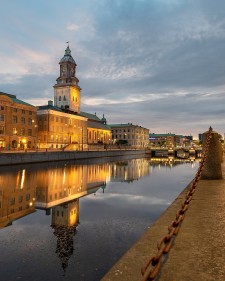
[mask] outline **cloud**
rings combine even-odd
[[[59,1],[42,1],[28,4],[22,0],[19,5],[16,1],[8,1],[2,8],[2,25],[0,29],[2,37],[0,52],[1,67],[0,74],[1,91],[17,94],[19,98],[38,103],[40,97],[45,101],[53,98],[53,86],[59,74],[59,61],[64,54],[66,46],[65,42],[69,41],[72,54],[77,64],[77,74],[82,90],[82,110],[93,112],[105,113],[110,122],[132,122],[146,127],[152,130],[162,132],[167,130],[179,133],[205,131],[211,123],[218,131],[223,132],[225,115],[222,106],[225,85],[224,81],[225,65],[224,61],[225,51],[224,47],[225,39],[224,1],[198,0],[183,1],[173,0],[159,0],[155,1],[141,0],[122,0],[108,1],[104,0],[70,1],[65,6]]]
[[[66,28],[71,31],[76,31],[80,29],[80,26],[76,24],[71,23],[73,24],[68,24]]]

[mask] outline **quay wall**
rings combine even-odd
[[[21,152],[0,153],[0,165],[9,165],[31,163],[45,162],[60,161],[73,160],[86,159],[97,158],[125,156],[138,155],[142,156],[146,154],[145,150],[106,150],[102,151],[59,151],[55,152],[51,151],[43,152],[25,152],[21,153]]]

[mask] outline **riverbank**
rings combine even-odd
[[[223,180],[200,180],[197,187],[178,234],[170,251],[163,263],[157,281],[167,281],[171,280],[190,281],[211,281],[215,280],[219,281],[223,281],[225,277],[225,269],[224,265],[225,255],[225,242],[224,237],[225,221],[224,217],[225,195],[225,160],[222,164]],[[185,199],[189,185],[176,199],[160,217],[136,243],[111,269],[101,280],[104,281],[131,281],[142,280],[141,270],[150,256],[154,256],[157,252],[157,244],[168,232],[168,227],[175,218],[177,212],[180,208]]]
[[[99,158],[110,157],[127,156],[136,155],[141,156],[150,155],[144,150],[124,150],[113,150],[91,151],[53,151],[39,152],[41,151],[35,152],[5,152],[0,153],[0,165],[10,165],[23,164],[43,162],[65,161],[70,160],[77,160],[84,159]]]

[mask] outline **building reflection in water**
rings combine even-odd
[[[129,160],[125,160],[114,163],[111,174],[110,181],[114,181],[119,182],[117,181],[124,182],[122,181],[128,182],[132,182],[147,175],[149,175],[150,172],[149,167],[149,160],[145,159],[133,159]]]
[[[42,170],[37,178],[36,199],[36,208],[41,209],[45,209],[47,216],[51,214],[52,220],[51,226],[54,230],[53,232],[57,239],[56,252],[61,262],[62,267],[65,273],[70,258],[74,251],[73,242],[73,238],[76,233],[76,228],[79,222],[79,198],[95,192],[101,187],[105,187],[106,183],[109,179],[111,167],[108,163],[106,163],[99,165],[67,165],[46,171],[47,170]]]
[[[16,220],[31,213],[35,212],[35,197],[36,191],[34,183],[35,181],[35,175],[27,173],[26,169],[22,169],[16,172],[12,170],[7,172],[2,167],[0,174],[0,228],[2,228],[12,224],[12,221]]]
[[[73,237],[76,233],[76,228],[79,222],[79,199],[59,205],[52,208],[52,224],[51,226],[54,230],[53,234],[57,237],[57,241],[56,252],[61,262],[62,267],[65,272],[68,265],[69,259],[73,253],[74,249],[73,244]]]
[[[46,215],[51,215],[51,225],[53,232],[57,239],[56,252],[61,262],[63,270],[67,268],[69,260],[74,251],[73,242],[73,238],[76,233],[76,229],[79,223],[79,198],[96,192],[102,187],[103,193],[106,187],[106,183],[110,181],[123,181],[130,182],[149,174],[150,172],[149,166],[151,162],[147,159],[133,159],[108,163],[79,165],[70,163],[64,164],[60,163],[46,164],[38,166],[26,166],[26,168],[13,168],[9,171],[6,169],[1,169],[0,174],[0,228],[10,225],[13,221],[31,213],[38,209],[45,210]]]

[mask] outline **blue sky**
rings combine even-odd
[[[126,123],[130,122],[149,128],[151,132],[164,133],[191,134],[195,136],[207,130],[211,126],[223,136],[225,129],[224,123],[225,117],[225,1],[221,0],[84,0],[68,0],[64,1],[52,0],[7,0],[1,6],[1,13],[0,34],[1,38],[0,51],[0,91],[17,95],[17,97],[35,105],[42,105],[53,99],[53,87],[59,74],[59,60],[63,57],[68,41],[73,56],[77,64],[77,76],[80,81],[82,100],[81,109],[90,113],[96,113],[101,118],[104,113],[109,123]]]

